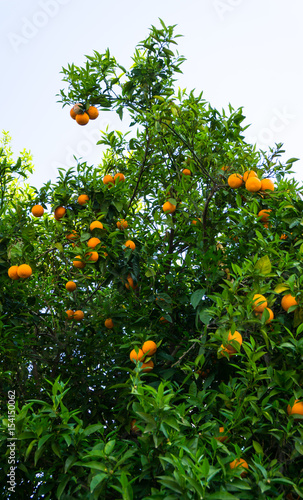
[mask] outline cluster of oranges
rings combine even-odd
[[[109,174],[105,175],[102,182],[110,188],[118,182],[124,182],[125,180],[125,176],[123,173],[119,172],[113,176]]]
[[[232,189],[239,188],[245,182],[245,187],[248,191],[253,192],[263,191],[267,190],[274,191],[274,184],[272,180],[268,178],[263,179],[259,180],[257,173],[253,170],[249,170],[242,175],[238,173],[231,174],[228,178],[228,184]]]
[[[142,366],[141,369],[143,372],[147,372],[151,371],[154,367],[154,364],[152,360],[150,360],[146,362],[144,362],[145,357],[149,357],[155,354],[157,350],[157,346],[155,342],[150,340],[149,341],[145,341],[143,345],[142,344],[142,348],[137,350],[133,349],[130,354],[130,360],[135,363],[140,362],[142,362]]]
[[[77,321],[81,321],[84,317],[84,313],[82,310],[78,310],[74,311],[72,310],[68,310],[66,311],[67,319],[72,320],[72,319]]]
[[[19,266],[16,265],[12,266],[8,269],[8,275],[11,279],[16,280],[20,278],[25,279],[31,276],[32,272],[32,270],[30,266],[26,264],[23,264]]]
[[[99,112],[97,108],[94,106],[89,106],[86,110],[86,107],[80,103],[76,103],[70,110],[70,116],[80,125],[86,125],[89,121],[90,120],[94,120],[99,116]]]

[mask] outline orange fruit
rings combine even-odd
[[[246,171],[243,175],[243,181],[246,182],[249,177],[257,177],[257,173],[256,172],[252,170],[250,170]]]
[[[243,183],[243,180],[242,175],[235,173],[236,174],[231,174],[228,178],[228,185],[232,188],[236,188],[240,187]]]
[[[83,113],[84,109],[83,105],[79,102],[75,104],[72,109],[73,109],[73,112],[75,116],[79,114]]]
[[[84,205],[89,199],[88,195],[84,194],[80,195],[78,198],[78,202],[80,205]]]
[[[132,289],[136,289],[138,285],[134,285],[134,283],[133,279],[129,274],[127,278],[128,283],[125,284],[125,286],[127,289],[132,288]]]
[[[197,220],[193,220],[192,223],[192,225],[197,225]],[[201,218],[198,218],[198,219],[200,222],[201,224]]]
[[[112,329],[114,326],[113,322],[111,318],[107,318],[104,323],[105,327],[109,328],[107,329]]]
[[[182,170],[182,174],[186,176],[191,176],[191,171],[188,169],[186,168]]]
[[[222,169],[221,170],[225,172],[227,172],[230,168],[230,166],[224,166],[220,168]]]
[[[85,111],[84,113],[76,115],[76,122],[80,125],[86,125],[89,121],[89,116]]]
[[[224,435],[220,436],[214,437],[217,441],[223,442],[227,440],[228,440],[228,436]],[[224,434],[225,430],[224,432],[224,427],[219,427],[219,432],[220,434]]]
[[[21,264],[23,265],[18,266],[17,273],[19,277],[24,279],[30,277],[32,273],[32,270],[30,266],[26,264]]]
[[[291,407],[289,404],[287,407],[287,412],[289,415],[294,414],[303,415],[303,401],[300,402],[300,400],[296,399],[293,406]]]
[[[93,120],[97,118],[99,116],[99,112],[97,108],[95,106],[91,106],[86,110],[88,111],[86,111],[89,117],[89,119]]]
[[[239,343],[239,344],[241,348],[242,342],[242,335],[237,331],[236,331],[232,334],[230,331],[228,337],[228,341],[235,341]],[[227,344],[226,348],[230,353],[234,353],[238,352],[236,348],[231,344]]]
[[[284,295],[281,301],[281,305],[283,309],[287,312],[290,307],[296,305],[298,305],[298,303],[295,298],[290,294],[286,294],[288,295]]]
[[[79,255],[74,258],[78,260],[74,260],[73,263],[74,267],[81,269],[85,267],[85,261],[84,263],[81,259],[81,256]]]
[[[176,208],[176,205],[173,204],[168,201],[163,204],[162,208],[165,213],[170,213],[170,214],[175,212]]]
[[[71,118],[75,120],[76,118],[76,114],[74,109],[74,105],[70,110],[70,116],[73,117]]]
[[[248,177],[248,178],[245,184],[246,189],[251,192],[256,192],[260,190],[261,188],[261,180],[256,177]]]
[[[274,314],[273,312],[270,308],[266,307],[265,306],[264,311],[265,309],[267,310],[269,314],[269,318],[266,320],[266,324],[271,322],[274,318]],[[257,316],[261,319],[263,313],[261,312],[256,312]]]
[[[169,322],[166,318],[165,319],[162,315],[159,320],[160,323],[163,324],[169,323]]]
[[[104,252],[103,253],[104,257],[107,257],[108,255],[108,253]],[[105,248],[106,250],[106,246],[103,245],[101,248]]]
[[[75,321],[80,321],[84,318],[84,314],[83,311],[79,310],[78,310],[76,311],[75,311],[73,315],[73,319],[77,320]]]
[[[72,319],[74,314],[74,311],[70,310],[68,310],[66,311],[67,319]]]
[[[230,468],[232,469],[240,467],[243,468],[248,469],[249,467],[247,463],[244,459],[240,458],[235,460],[230,463]],[[247,474],[246,470],[241,473],[241,477],[245,477]]]
[[[8,275],[11,279],[15,280],[19,279],[18,270],[18,266],[11,266],[8,270]]]
[[[261,191],[268,190],[274,191],[274,184],[272,180],[268,178],[266,178],[261,180]]]
[[[236,353],[229,350],[229,349],[222,344],[220,345],[222,346],[220,346],[223,352],[227,354],[229,358],[233,356]]]
[[[264,228],[268,229],[269,228],[269,224],[267,223],[263,223]]]
[[[117,224],[118,229],[122,229],[125,228],[125,230],[128,226],[128,222],[124,219],[119,220],[121,221],[117,221],[116,226]]]
[[[289,237],[287,235],[283,233],[280,237],[281,240],[285,240]]]
[[[125,177],[123,173],[116,173],[114,177],[114,181],[118,180],[119,182],[123,182],[125,181]]]
[[[65,286],[67,291],[71,291],[70,292],[74,291],[77,287],[76,283],[72,281],[68,281]]]
[[[130,360],[135,363],[139,360],[140,361],[145,356],[142,350],[140,349],[138,350],[138,354],[137,354],[135,349],[133,349],[130,354]]]
[[[41,217],[44,213],[44,208],[40,205],[34,205],[31,210],[32,214],[36,217]]]
[[[131,240],[127,240],[125,244],[123,245],[127,248],[124,249],[129,248],[131,248],[131,250],[134,250],[136,247],[135,243]]]
[[[259,312],[263,313],[264,309],[267,307],[267,303],[266,299],[263,295],[259,294],[255,294],[253,298],[253,307],[254,311],[259,313]]]
[[[66,234],[66,238],[70,240],[72,239],[76,239],[78,236],[77,232],[74,230],[71,231],[73,232],[67,235]]]
[[[91,238],[87,241],[87,245],[91,248],[95,248],[97,245],[101,243],[101,240],[99,238],[93,237]]]
[[[54,212],[54,216],[57,221],[62,218],[65,214],[66,213],[66,209],[64,207],[60,206],[56,208]]]
[[[89,229],[91,230],[89,231],[94,231],[92,230],[96,228],[103,229],[103,224],[99,221],[93,221],[90,225]]]
[[[112,184],[113,186],[114,182],[114,178],[110,175],[105,175],[103,179],[103,182],[105,185]]]
[[[143,372],[147,372],[151,371],[154,367],[154,362],[151,360],[150,360],[147,362],[142,364],[141,369]]]
[[[98,258],[99,260],[99,256],[98,252],[94,251],[90,252],[89,252],[85,255],[89,256],[88,260],[90,261],[97,262]]]
[[[270,214],[272,210],[270,209],[266,209],[259,211],[258,216],[259,217],[261,217],[260,221],[263,222],[267,222],[267,221],[270,216]]]
[[[155,342],[153,341],[147,341],[143,343],[142,349],[143,353],[149,355],[147,356],[151,356],[156,353],[157,349],[157,346]]]

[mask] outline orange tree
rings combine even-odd
[[[173,88],[183,59],[176,51],[174,28],[161,22],[160,28],[152,27],[148,37],[137,46],[130,70],[123,68],[108,51],[89,56],[84,67],[70,65],[62,71],[66,87],[60,91],[60,101],[70,109],[72,118],[86,114],[72,125],[77,126],[111,109],[130,125],[127,133],[108,131],[99,134],[104,151],[100,165],[91,166],[82,161],[67,171],[59,170],[57,181],[39,189],[25,187],[15,198],[8,196],[15,172],[26,176],[26,166],[19,162],[16,167],[3,151],[1,169],[8,174],[1,193],[1,359],[1,482],[8,497],[62,499],[282,499],[303,498],[302,279],[302,188],[289,176],[295,158],[281,163],[282,145],[278,144],[267,154],[245,143],[242,109],[218,112],[198,94]]]

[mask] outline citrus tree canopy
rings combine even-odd
[[[184,58],[178,54],[174,25],[166,27],[161,20],[159,27],[151,27],[148,37],[137,45],[129,71],[119,64],[109,51],[89,55],[81,68],[72,63],[62,70],[64,87],[58,95],[65,113],[71,113],[71,126],[91,126],[90,121],[114,110],[127,125],[127,133],[108,129],[99,133],[100,164],[92,166],[81,160],[68,170],[59,170],[57,180],[38,189],[19,185],[18,176],[26,177],[31,168],[30,157],[23,156],[14,164],[6,141],[0,153],[0,262],[1,484],[7,498],[139,500],[284,499],[303,498],[303,288],[302,187],[290,176],[295,158],[282,162],[282,144],[277,144],[266,154],[245,141],[242,109],[215,110],[199,93],[175,88]]]

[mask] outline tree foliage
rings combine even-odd
[[[286,407],[303,398],[302,275],[303,246],[302,229],[302,188],[290,175],[295,158],[282,163],[283,145],[277,144],[267,153],[245,142],[242,108],[217,111],[198,93],[174,88],[184,58],[177,53],[174,26],[166,27],[162,20],[136,48],[131,69],[125,70],[108,51],[88,56],[83,68],[72,64],[62,70],[65,87],[59,94],[62,105],[97,106],[101,113],[112,109],[129,124],[127,133],[111,130],[100,132],[99,144],[106,148],[99,166],[92,166],[78,160],[73,169],[59,170],[57,180],[40,188],[20,187],[14,175],[26,176],[31,162],[19,159],[15,166],[8,149],[1,149],[1,219],[0,223],[1,335],[1,481],[9,498],[14,498],[6,483],[9,470],[7,439],[11,430],[16,439],[16,490],[18,498],[75,499],[266,499],[303,498],[303,416],[288,415]],[[227,180],[232,173],[242,174],[253,169],[260,178],[272,178],[276,190],[251,192],[244,188],[230,189]],[[137,353],[147,339],[157,343],[157,352],[143,361],[153,360],[154,368],[146,372],[141,362],[131,363],[129,355],[134,348]],[[29,264],[34,272],[29,278],[12,280],[8,275],[9,266]],[[266,309],[260,316],[254,312],[253,295],[262,293],[274,315],[272,322]],[[97,262],[90,261],[88,242],[93,237],[99,238]],[[298,304],[285,311],[280,304],[284,294],[295,296]],[[7,413],[7,392],[15,390],[16,414]],[[230,462],[241,457],[250,467],[244,478],[240,467],[231,469]],[[104,175],[122,172],[126,179],[104,185]],[[66,310],[83,310],[83,321],[68,320]],[[30,210],[37,203],[46,209],[42,218],[33,217]],[[228,334],[239,331],[244,344],[228,342]],[[66,214],[57,221],[52,214],[58,206],[66,207]],[[261,209],[271,210],[268,222],[263,224],[258,214]],[[64,284],[72,279],[77,285],[76,292],[68,292]],[[171,213],[162,211],[166,200],[177,208]],[[93,220],[100,220],[104,228],[89,229]],[[77,202],[81,193],[90,198],[83,206]],[[118,229],[117,222],[125,218],[129,227]],[[86,264],[81,270],[72,264],[78,259]],[[135,242],[135,250],[124,247],[127,240]],[[114,327],[108,329],[103,322],[111,317]]]

